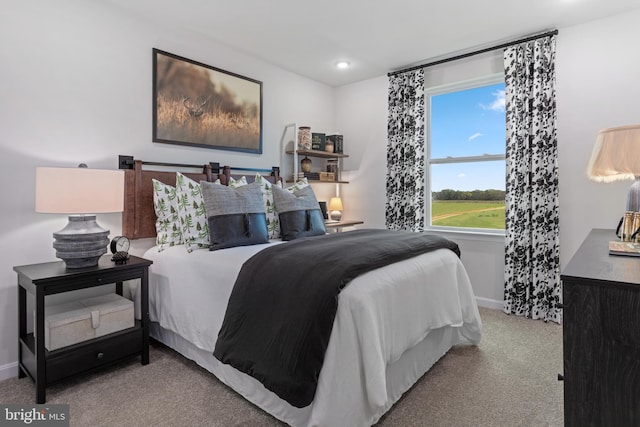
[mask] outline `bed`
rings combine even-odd
[[[268,389],[258,380],[215,358],[213,354],[235,280],[244,262],[264,249],[290,244],[279,240],[271,240],[267,243],[234,247],[215,251],[199,250],[188,252],[179,244],[160,251],[154,246],[143,257],[153,260],[149,281],[150,333],[152,337],[199,364],[249,401],[281,420],[293,426],[365,426],[374,425],[408,389],[454,345],[480,343],[482,324],[468,276],[458,256],[450,249],[439,249],[408,258],[365,273],[352,280],[338,295],[337,309],[312,403],[302,407],[294,406]],[[142,162],[135,161],[133,169],[125,171],[126,188],[123,234],[135,239],[155,236],[152,178],[169,184],[175,181],[175,172],[143,170]],[[234,176],[228,167],[217,171],[216,165],[205,165],[202,172],[189,174],[193,179],[228,184]],[[278,172],[276,168],[269,180],[278,181]]]

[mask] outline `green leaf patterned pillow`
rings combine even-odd
[[[210,244],[208,224],[203,197],[200,184],[177,171],[176,176],[176,189],[178,209],[178,213],[180,220],[183,240],[188,252],[201,248],[208,248]]]
[[[182,244],[182,229],[178,213],[178,201],[175,187],[163,183],[152,178],[154,193],[153,197],[154,201],[154,209],[157,217],[156,224],[156,242],[159,252],[163,250],[167,247]]]
[[[260,183],[264,203],[269,239],[276,239],[280,238],[280,227],[278,214],[274,205],[272,183],[258,173],[255,178],[255,182]],[[279,180],[276,186],[282,188],[281,182]]]
[[[248,183],[245,176],[242,176],[240,179],[236,180],[232,177],[229,178],[229,187],[236,189],[237,188],[248,184]]]

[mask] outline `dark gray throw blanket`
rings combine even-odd
[[[353,279],[366,272],[440,248],[447,248],[460,255],[458,244],[441,237],[417,232],[363,229],[353,231],[299,239],[260,251],[243,264],[230,297],[225,317],[213,354],[219,360],[259,380],[264,386],[295,407],[304,407],[312,403],[337,310],[338,294]]]

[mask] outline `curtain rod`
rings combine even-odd
[[[550,31],[521,39],[482,49],[475,51],[462,54],[452,57],[439,60],[432,62],[414,66],[396,71],[390,72],[386,75],[389,77],[408,72],[453,61],[462,59],[484,53],[522,43],[558,34],[558,29]]]

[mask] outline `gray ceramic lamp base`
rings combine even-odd
[[[69,218],[69,223],[61,230],[53,234],[54,240],[53,246],[56,251],[56,256],[64,261],[68,268],[80,268],[96,266],[100,257],[106,253],[109,241],[108,237],[109,231],[104,229],[97,224],[95,215],[71,215]]]

